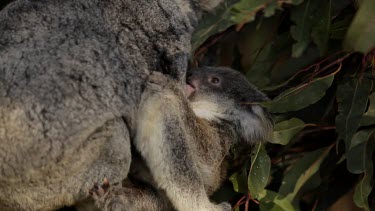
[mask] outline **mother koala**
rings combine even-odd
[[[134,135],[135,120],[134,116],[141,97],[143,85],[152,71],[157,70],[168,74],[180,81],[184,81],[190,49],[191,34],[203,11],[209,11],[221,2],[220,0],[31,0],[15,0],[0,12],[0,210],[48,210],[74,204],[86,198],[93,181],[101,181],[105,176],[112,182],[120,181],[127,176],[130,164],[130,140]]]

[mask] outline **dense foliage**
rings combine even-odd
[[[346,0],[247,0],[233,1],[229,0],[213,14],[208,14],[200,25],[192,40],[194,51],[193,65],[220,65],[231,66],[245,73],[248,79],[271,97],[273,101],[262,104],[273,113],[275,121],[274,137],[271,144],[255,146],[245,159],[243,166],[235,168],[230,179],[232,186],[226,186],[217,194],[217,198],[229,199],[236,206],[236,210],[326,210],[343,196],[349,194],[349,203],[366,210],[374,209],[375,200],[373,188],[374,178],[375,126],[375,1],[371,0],[356,1]],[[239,153],[233,152],[237,158]]]

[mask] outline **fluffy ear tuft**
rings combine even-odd
[[[252,105],[251,109],[252,112],[241,109],[237,110],[238,114],[235,115],[237,119],[237,129],[243,139],[250,144],[254,144],[259,142],[263,142],[270,141],[272,138],[273,122],[268,113],[267,113],[258,105]]]

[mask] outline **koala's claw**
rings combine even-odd
[[[107,178],[104,178],[103,183],[102,185],[98,185],[98,183],[94,183],[94,186],[89,190],[89,194],[96,200],[97,200],[103,197],[108,191],[110,187],[110,186],[109,182]]]

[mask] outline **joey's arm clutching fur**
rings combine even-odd
[[[136,136],[133,143],[143,158],[153,179],[154,188],[164,193],[175,209],[180,211],[189,210],[231,210],[230,204],[225,203],[217,205],[209,201],[208,197],[220,186],[226,175],[226,159],[230,147],[240,139],[249,144],[269,140],[273,124],[269,114],[263,110],[260,106],[252,103],[268,100],[266,96],[260,92],[239,73],[229,68],[200,68],[192,70],[188,76],[187,84],[185,93],[175,82],[162,75],[152,75],[146,87],[138,113],[138,118]],[[129,207],[128,203],[124,203],[124,207]]]

